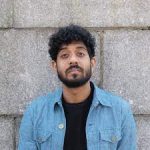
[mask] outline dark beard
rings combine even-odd
[[[76,88],[81,86],[88,82],[91,77],[91,68],[86,72],[86,76],[79,79],[76,79],[77,75],[75,74],[73,75],[74,79],[73,80],[69,80],[65,78],[61,75],[62,74],[57,71],[57,73],[58,77],[63,84],[70,88]]]

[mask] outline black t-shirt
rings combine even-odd
[[[80,103],[71,104],[64,101],[63,96],[62,97],[62,102],[64,109],[66,120],[66,130],[64,144],[64,150],[87,150],[86,133],[85,131],[86,123],[87,118],[88,114],[92,101],[93,97],[94,87],[93,83],[90,83],[91,87],[91,92],[87,99]]]

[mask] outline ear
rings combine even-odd
[[[91,59],[91,65],[93,69],[96,65],[96,59],[97,58],[93,57]]]
[[[56,61],[52,60],[51,59],[50,65],[51,65],[53,70],[56,71],[57,69]]]
[[[93,74],[96,64],[96,59],[97,58],[93,57],[91,59],[91,66],[92,72]]]

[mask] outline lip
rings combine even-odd
[[[73,69],[69,69],[68,72],[68,73],[72,73],[81,72],[78,68],[71,68]]]

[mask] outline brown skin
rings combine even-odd
[[[86,73],[91,67],[92,71],[95,66],[96,62],[96,61],[95,57],[94,57],[90,59],[86,46],[81,42],[80,42],[75,41],[67,45],[62,45],[62,46],[59,53],[58,53],[56,62],[54,61],[52,61],[52,67],[56,70],[54,71],[59,71],[62,75],[64,77],[68,79],[68,80],[72,80],[79,79],[87,75],[86,74]],[[89,95],[91,90],[90,86],[90,82],[88,81],[83,85],[79,87],[75,88],[70,88],[63,84],[63,95],[66,102],[71,103],[79,103],[85,100]],[[66,72],[66,70],[72,65],[77,65],[83,69],[82,71],[77,69],[68,70],[70,71]]]

